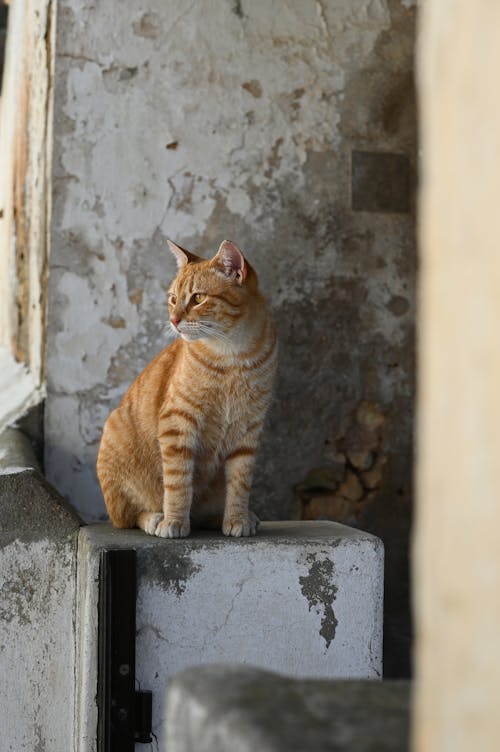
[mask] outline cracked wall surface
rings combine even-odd
[[[202,254],[213,252],[224,237],[232,238],[247,252],[273,308],[281,340],[279,378],[254,482],[253,506],[263,518],[287,518],[294,512],[294,489],[312,470],[330,465],[333,445],[348,434],[355,410],[366,400],[384,416],[383,472],[376,490],[354,522],[382,536],[387,548],[387,581],[395,580],[388,602],[397,612],[406,597],[404,578],[410,513],[414,371],[415,260],[413,189],[416,139],[413,84],[414,2],[395,0],[324,0],[312,3],[215,0],[207,7],[188,0],[133,2],[59,0],[56,45],[53,190],[47,362],[46,467],[50,478],[88,520],[101,518],[105,512],[96,479],[95,460],[103,422],[135,376],[166,343],[166,289],[176,270],[165,243],[168,236]]]

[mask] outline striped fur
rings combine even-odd
[[[256,273],[233,243],[224,240],[213,260],[202,259],[169,242],[180,269],[169,290],[169,312],[171,324],[180,337],[158,355],[132,383],[118,408],[112,412],[105,423],[98,456],[97,471],[109,515],[114,525],[123,528],[140,527],[147,533],[163,537],[183,537],[189,535],[191,523],[203,527],[221,527],[224,534],[238,537],[255,534],[258,522],[248,505],[257,446],[270,400],[277,360],[277,338],[266,303],[259,291]]]

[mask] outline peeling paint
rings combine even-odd
[[[102,321],[111,327],[117,329],[122,329],[126,328],[127,324],[123,317],[116,316],[114,317],[112,316],[106,319],[102,319]]]
[[[155,39],[161,34],[161,20],[158,14],[153,12],[149,12],[142,15],[139,21],[133,23],[133,27],[135,34],[146,38]]]
[[[253,97],[258,98],[262,98],[262,87],[260,82],[254,79],[253,80],[246,82],[241,85],[243,89],[249,92]]]
[[[333,610],[333,606],[338,588],[334,583],[334,566],[332,560],[326,557],[319,559],[318,555],[314,553],[306,554],[305,560],[309,566],[309,571],[307,575],[299,577],[299,581],[302,593],[309,603],[309,610],[314,609],[318,614],[322,612],[321,626],[319,633],[324,640],[328,650],[335,636],[338,623]]]

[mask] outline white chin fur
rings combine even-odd
[[[201,337],[200,333],[192,331],[183,331],[179,330],[178,333],[184,340],[189,341],[193,341],[197,339],[202,338]]]

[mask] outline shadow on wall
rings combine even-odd
[[[291,514],[291,519],[314,520],[323,519],[332,520],[357,527],[362,527],[367,506],[375,501],[379,493],[387,459],[383,447],[386,418],[377,406],[364,400],[354,412],[352,419],[345,436],[326,440],[327,448],[324,456],[330,461],[326,465],[310,470],[303,482],[295,486],[295,498]]]

